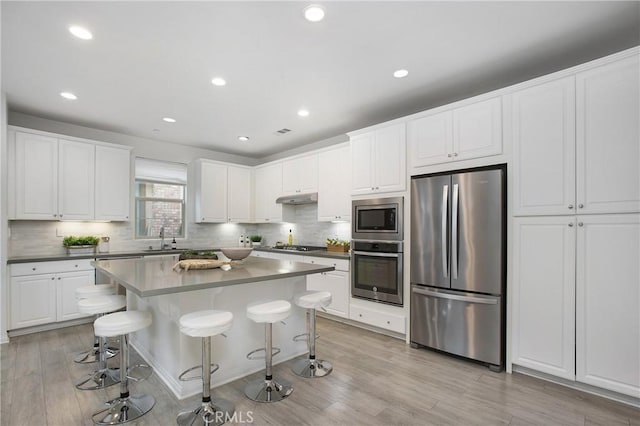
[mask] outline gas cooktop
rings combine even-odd
[[[311,251],[326,250],[326,247],[315,246],[295,245],[284,245],[280,246],[276,246],[270,247],[273,249],[291,251]]]

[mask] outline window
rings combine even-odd
[[[183,164],[137,158],[135,165],[135,238],[141,239],[158,238],[163,227],[165,238],[185,238],[185,206],[187,166]]]

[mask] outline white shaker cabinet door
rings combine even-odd
[[[575,380],[574,354],[575,314],[575,217],[525,217],[515,219],[514,228],[513,286],[512,299],[512,363],[569,380]]]
[[[412,120],[407,123],[407,134],[410,156],[410,167],[413,168],[435,164],[448,162],[452,159],[453,143],[453,126],[452,122],[453,118],[453,113],[449,111],[444,112]]]
[[[20,132],[16,132],[14,141],[15,163],[15,219],[55,220],[58,218],[58,143],[56,138]]]
[[[375,144],[373,168],[373,172],[375,187],[375,192],[385,192],[404,191],[406,187],[406,128],[404,122],[379,129],[375,134]]]
[[[116,148],[98,145],[96,146],[95,161],[95,220],[128,221],[130,210],[131,175],[130,171],[131,167],[131,157],[129,149]]]
[[[366,134],[359,135],[351,139],[351,175],[352,195],[372,194],[375,190],[373,176],[373,164],[372,166],[375,135],[374,131]]]
[[[207,223],[216,223],[227,222],[227,166],[220,164],[203,161],[199,161],[197,169],[196,196],[196,222]]]
[[[453,160],[462,160],[483,157],[502,153],[502,137],[501,98],[497,97],[462,107],[453,110]]]
[[[574,76],[553,81],[517,92],[512,95],[511,119],[514,162],[514,215],[553,215],[574,214],[576,210],[575,199],[575,83]]]
[[[330,150],[319,153],[318,158],[319,177],[318,182],[318,221],[349,221],[351,206],[350,184],[351,176],[351,167],[350,150],[348,146]]]
[[[10,310],[11,314],[11,319],[9,329],[14,329],[56,322],[56,276],[53,274],[42,274],[40,275],[31,275],[15,277],[11,278],[10,298],[11,302]]]
[[[640,78],[640,68],[638,55],[577,74],[576,81],[577,112],[577,193],[578,213],[615,213],[640,211]]]
[[[292,195],[304,193],[312,193],[318,191],[318,154],[314,154],[306,156],[299,157],[284,161],[282,165],[283,169],[283,195]]]
[[[592,215],[578,216],[577,239],[576,334],[576,375],[578,381],[635,397],[640,398],[640,215],[634,214]]]
[[[252,197],[251,182],[251,168],[228,166],[227,174],[228,184],[227,194],[228,204],[228,222],[247,223],[251,221],[251,201]]]
[[[94,220],[94,199],[95,191],[94,186],[95,172],[95,146],[91,144],[58,139],[58,206],[59,218],[63,220]]]
[[[255,169],[255,222],[278,222],[282,220],[282,205],[276,203],[276,199],[282,195],[282,163],[277,163],[261,167]]]
[[[77,288],[95,284],[95,272],[93,269],[89,271],[82,271],[65,273],[61,273],[56,276],[57,296],[57,308],[56,321],[63,321],[89,316],[78,312],[77,302],[75,293]]]

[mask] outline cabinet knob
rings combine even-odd
[[[583,227],[583,222],[578,222],[578,226],[581,227]]]
[[[55,277],[52,277],[51,280],[55,280]]]
[[[34,267],[31,269],[34,271],[37,269]]]
[[[573,209],[574,208],[573,204],[569,204],[568,207],[569,209]]]
[[[453,153],[453,156],[456,157],[458,156],[458,153]]]
[[[57,214],[53,214],[53,217],[57,217]]]
[[[386,323],[390,325],[390,321],[386,321]]]
[[[376,188],[372,187],[371,186],[371,190],[374,190]]]
[[[76,263],[75,267],[77,268],[78,266]]]
[[[569,223],[568,225],[569,227],[573,227],[575,225],[573,223]]]
[[[59,280],[61,280],[61,277],[56,278]]]
[[[63,214],[60,214],[59,217],[63,217]]]
[[[128,216],[125,216],[125,219],[128,219]]]
[[[359,314],[359,317],[362,317],[362,314]]]
[[[452,156],[452,154],[450,153],[446,155],[449,157],[447,158],[451,158]]]
[[[584,206],[583,204],[579,204],[578,207],[579,208],[581,209],[585,207]]]

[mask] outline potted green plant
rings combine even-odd
[[[63,239],[63,246],[66,247],[68,254],[71,255],[91,254],[95,253],[97,246],[99,242],[99,238],[95,236],[68,236]]]
[[[251,235],[249,238],[252,244],[252,246],[257,247],[261,247],[262,237],[261,235]]]
[[[350,242],[345,240],[327,238],[326,241],[327,251],[332,252],[340,252],[345,253],[349,251],[350,247]]]

